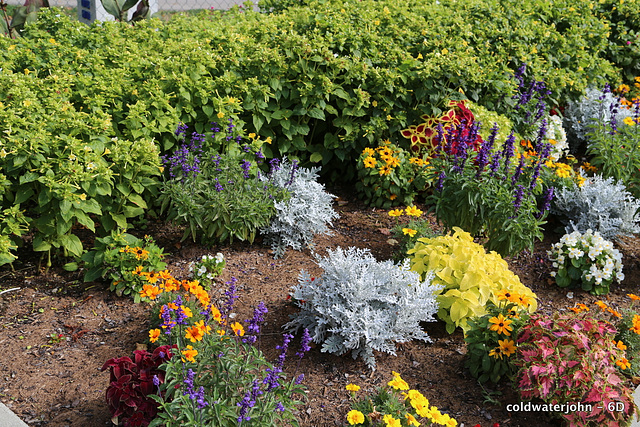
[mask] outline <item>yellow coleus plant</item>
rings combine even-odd
[[[430,271],[435,274],[434,283],[442,284],[443,288],[437,298],[439,304],[438,317],[445,322],[447,331],[452,334],[456,327],[460,327],[466,332],[468,328],[467,321],[470,317],[481,316],[486,313],[485,307],[488,301],[499,304],[499,295],[505,291],[523,296],[528,302],[528,312],[533,313],[537,307],[536,295],[529,288],[522,284],[517,275],[510,271],[506,262],[500,255],[493,251],[487,253],[482,245],[475,243],[471,235],[457,227],[453,227],[453,234],[431,238],[420,238],[408,254],[411,258],[411,268],[424,278]]]

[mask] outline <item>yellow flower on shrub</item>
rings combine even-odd
[[[363,165],[364,163],[365,168],[375,168],[377,165],[377,160],[373,157],[369,156],[363,160]]]
[[[506,340],[498,340],[498,342],[500,349],[501,353],[508,357],[516,351],[515,343],[513,340],[509,340],[505,339]]]
[[[370,157],[375,155],[375,150],[369,147],[367,147],[363,150],[362,154],[366,155]]]
[[[386,165],[379,168],[379,175],[383,176],[384,175],[390,175],[392,171],[392,167],[391,169],[388,165]]]
[[[364,422],[364,416],[361,411],[356,410],[352,410],[348,412],[347,417],[347,421],[348,421],[350,425],[354,425],[361,424]]]
[[[243,327],[240,323],[236,322],[235,322],[231,324],[231,327],[234,332],[236,336],[244,336],[245,332]]]
[[[151,343],[155,343],[159,338],[160,334],[161,331],[158,329],[153,329],[149,331],[149,339]]]
[[[500,313],[497,317],[493,317],[489,319],[489,323],[493,323],[489,328],[490,330],[495,331],[500,334],[503,334],[509,336],[513,328],[509,325],[512,323],[512,320],[506,318]]]
[[[631,365],[630,364],[628,360],[624,357],[615,361],[616,365],[620,367],[623,370],[630,368]]]
[[[403,215],[403,210],[401,209],[397,209],[389,211],[389,216],[394,217],[398,217]]]
[[[197,356],[198,352],[198,351],[194,349],[191,345],[187,345],[185,350],[181,352],[184,357],[182,360],[185,361],[185,360],[191,362],[195,362],[195,356]]]

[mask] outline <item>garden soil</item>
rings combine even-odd
[[[4,266],[0,272],[0,322],[0,400],[31,426],[102,426],[113,425],[104,399],[110,373],[100,370],[107,359],[131,355],[133,350],[148,347],[149,306],[109,293],[107,283],[82,281],[82,271],[66,272],[55,262],[49,270],[39,266],[39,257],[24,248],[12,268]],[[506,404],[520,401],[508,383],[479,385],[464,366],[466,351],[461,331],[447,334],[442,321],[422,325],[432,339],[432,343],[414,342],[397,345],[397,356],[376,352],[376,370],[372,371],[359,359],[354,361],[349,353],[340,357],[321,352],[317,345],[298,364],[293,355],[299,344],[299,336],[293,341],[286,371],[290,377],[304,372],[307,391],[307,403],[299,408],[298,418],[303,427],[344,426],[350,400],[344,385],[352,383],[362,386],[359,394],[372,392],[392,379],[392,371],[399,372],[412,388],[420,390],[434,406],[454,417],[464,426],[553,426],[561,424],[545,413],[506,411]],[[226,286],[224,282],[235,276],[239,284],[238,319],[248,319],[259,302],[263,300],[268,309],[261,346],[269,361],[277,357],[275,346],[281,342],[282,327],[297,310],[287,297],[302,268],[312,275],[321,275],[310,249],[300,252],[288,250],[283,258],[275,260],[271,251],[259,243],[208,247],[188,241],[180,242],[183,230],[173,225],[150,220],[147,225],[131,233],[152,235],[167,254],[166,260],[175,277],[188,278],[188,263],[197,260],[204,254],[224,253],[228,265],[211,293],[214,300],[222,300]],[[384,210],[365,207],[347,191],[335,188],[331,191],[340,196],[334,205],[341,217],[333,223],[332,236],[318,236],[313,249],[322,256],[330,248],[355,246],[369,249],[378,260],[391,259],[398,246],[389,232],[396,220]],[[579,290],[570,293],[557,287],[549,276],[550,264],[546,259],[546,251],[561,235],[548,233],[533,252],[507,259],[511,268],[538,296],[539,311],[548,315],[579,303],[592,304],[597,298]],[[622,285],[612,285],[612,292],[602,299],[618,309],[628,307],[627,293],[638,292],[640,239],[627,239],[621,247],[626,278]],[[85,245],[91,248],[92,242],[87,238]]]

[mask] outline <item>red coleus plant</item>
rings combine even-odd
[[[617,347],[614,338],[617,332],[615,327],[607,321],[596,319],[592,313],[586,312],[556,314],[552,317],[545,315],[536,315],[522,328],[518,338],[518,353],[514,364],[520,369],[517,375],[517,386],[523,400],[539,399],[550,405],[565,405],[550,409],[568,421],[570,426],[619,426],[628,422],[637,409],[634,402],[630,380],[620,373],[615,362],[624,359],[624,350]]]
[[[123,422],[124,427],[146,427],[156,417],[158,404],[148,396],[155,393],[158,389],[158,385],[164,383],[166,373],[157,367],[168,360],[173,356],[172,349],[177,346],[166,345],[156,348],[153,353],[142,350],[133,351],[133,361],[130,357],[112,358],[103,365],[102,370],[110,369],[110,382],[106,392],[106,400],[114,423],[118,424],[119,417]]]
[[[418,125],[409,126],[409,128],[401,131],[401,135],[411,140],[411,150],[415,152],[426,151],[428,155],[432,155],[438,145],[446,146],[446,140],[449,134],[453,132],[462,132],[463,134],[453,138],[454,141],[461,141],[466,140],[465,136],[474,122],[475,118],[470,109],[465,105],[465,101],[449,101],[448,106],[451,108],[439,117],[433,117],[426,115],[420,116],[424,122]],[[477,150],[482,141],[479,134],[475,141],[471,141],[473,148]],[[454,142],[448,154],[455,154],[458,149],[467,147],[458,147]],[[442,133],[441,138],[438,138],[438,124],[442,129]],[[464,127],[460,125],[464,123]]]

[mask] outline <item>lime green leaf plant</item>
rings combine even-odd
[[[431,238],[421,238],[409,252],[412,270],[425,277],[432,271],[435,275],[433,281],[443,287],[436,298],[439,304],[438,317],[446,323],[446,329],[450,334],[458,327],[467,332],[470,327],[467,320],[487,314],[486,307],[489,301],[498,306],[500,293],[505,291],[513,294],[521,295],[529,301],[527,311],[531,313],[537,309],[536,296],[530,289],[521,283],[517,275],[510,271],[505,260],[495,252],[486,252],[483,246],[474,242],[472,236],[458,227],[454,227],[453,234]]]

